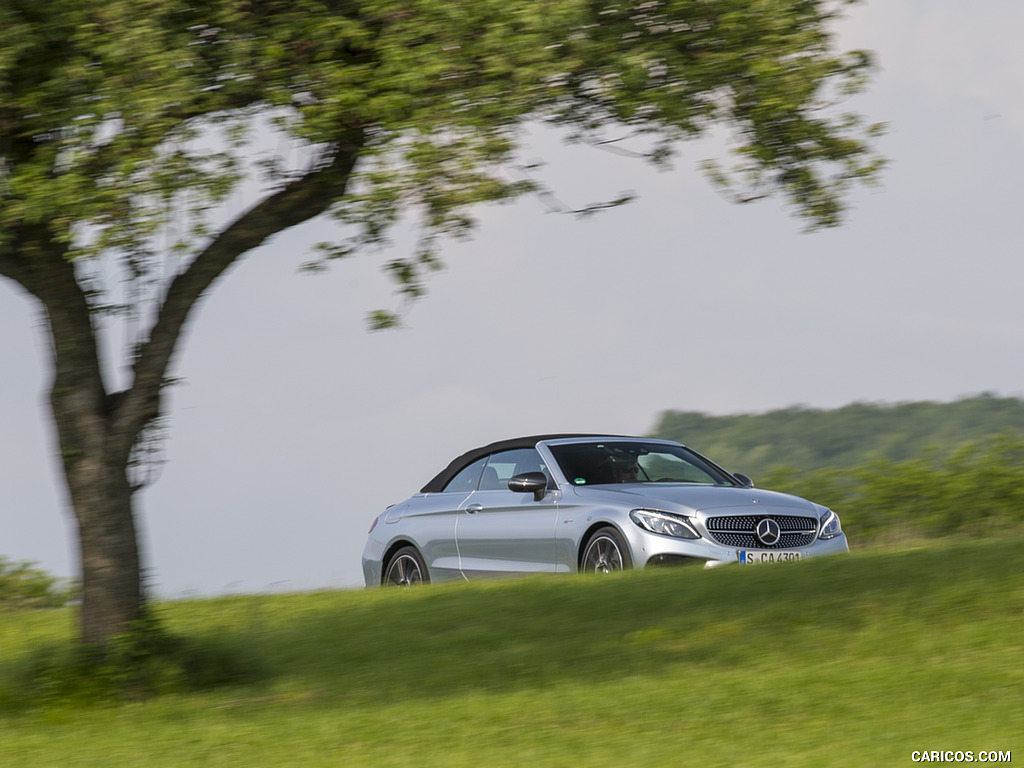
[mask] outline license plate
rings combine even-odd
[[[739,563],[747,564],[770,563],[800,560],[802,555],[800,551],[785,550],[777,551],[755,551],[737,550],[737,559]]]

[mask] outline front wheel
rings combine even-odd
[[[429,583],[429,576],[423,559],[417,549],[411,546],[407,546],[398,550],[391,558],[386,569],[383,581],[383,586],[411,586]]]
[[[581,572],[608,573],[632,569],[632,562],[628,547],[621,534],[613,527],[604,527],[596,531],[587,541],[581,563]]]

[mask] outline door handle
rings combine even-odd
[[[483,505],[476,503],[469,505],[464,510],[469,514],[475,514],[483,510]]]

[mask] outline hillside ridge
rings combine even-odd
[[[661,413],[650,435],[679,441],[704,454],[731,470],[757,475],[778,467],[797,467],[804,471],[829,468],[848,469],[881,457],[897,463],[929,454],[946,455],[968,442],[980,441],[997,434],[1024,437],[1024,399],[984,393],[944,403],[931,401],[887,403],[857,402],[831,410],[795,406],[762,413],[716,416],[699,412],[670,410]]]

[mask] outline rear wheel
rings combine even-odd
[[[396,551],[388,563],[384,576],[383,586],[411,586],[429,583],[429,576],[424,561],[418,550],[411,546],[407,546]]]
[[[581,572],[606,573],[632,569],[632,562],[628,547],[621,534],[615,528],[605,527],[598,530],[588,539],[581,562]]]

